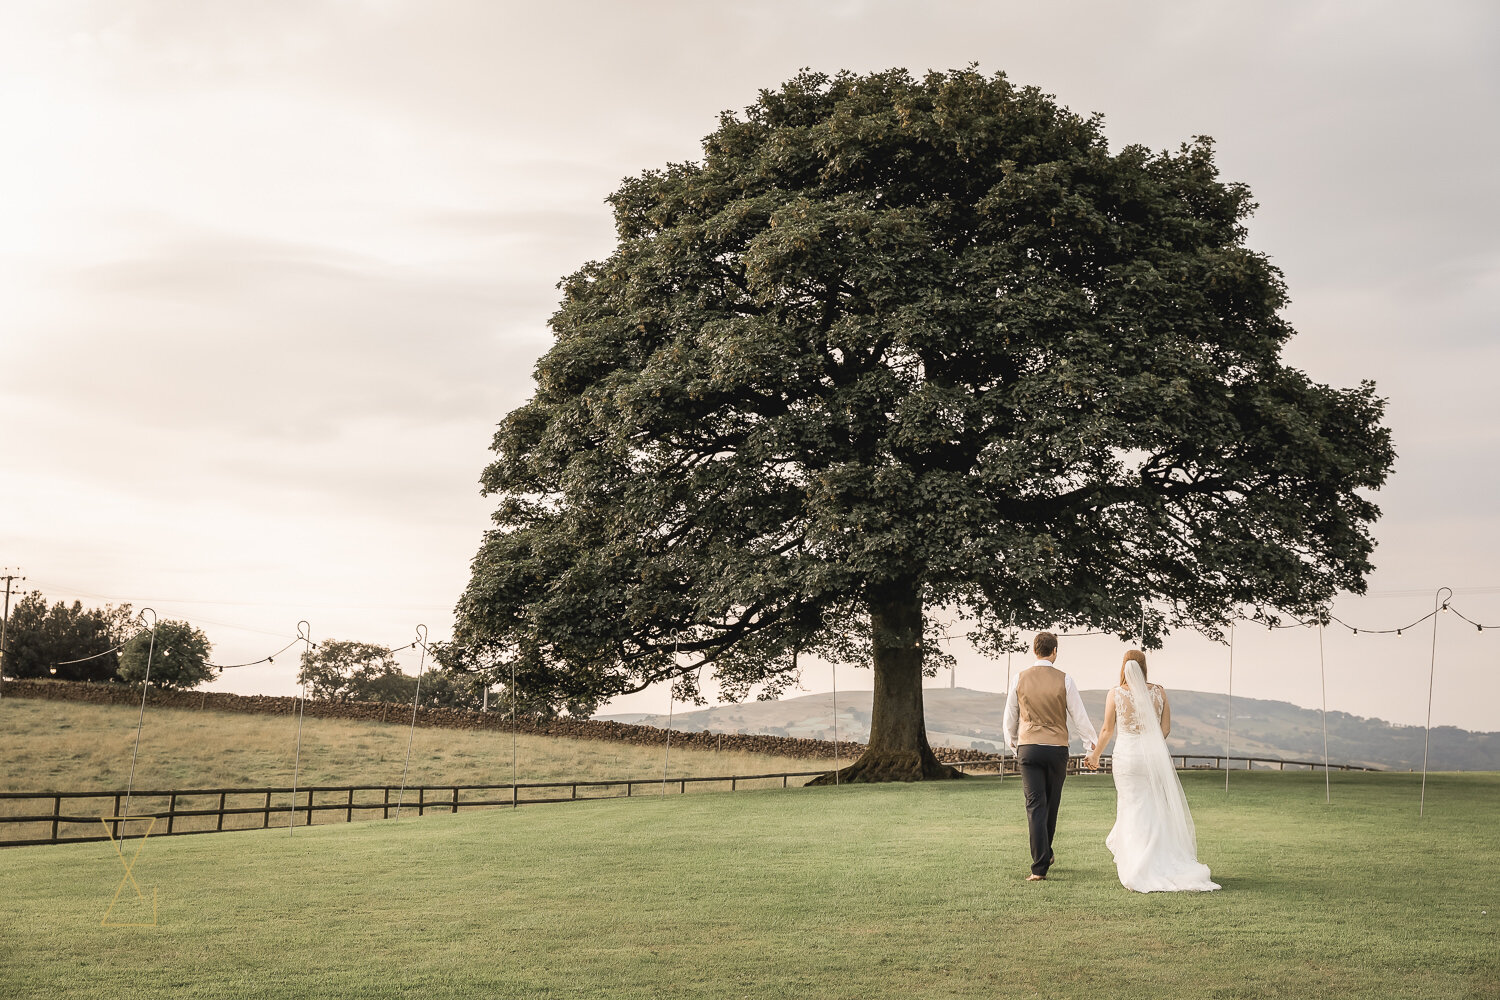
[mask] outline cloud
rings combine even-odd
[[[482,418],[527,393],[528,366],[522,362],[546,342],[545,322],[556,292],[543,280],[459,279],[440,271],[390,265],[316,247],[289,245],[217,234],[197,234],[131,258],[81,269],[58,282],[52,293],[80,304],[76,312],[56,327],[30,330],[19,361],[4,372],[9,390],[100,415],[126,415],[148,427],[174,426],[188,421],[246,437],[327,436],[349,421],[380,416],[422,422]]]

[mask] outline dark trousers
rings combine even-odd
[[[1054,861],[1052,847],[1069,752],[1067,746],[1021,745],[1016,752],[1023,787],[1032,860],[1031,872],[1044,877]]]

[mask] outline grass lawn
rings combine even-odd
[[[1068,779],[1052,879],[1029,884],[1019,781],[982,778],[947,783],[759,791],[575,804],[262,832],[145,841],[133,873],[147,894],[159,892],[158,927],[99,926],[124,870],[109,843],[0,850],[0,983],[8,997],[558,997],[987,998],[1021,996],[1097,998],[1232,997],[1500,998],[1500,774],[1438,774],[1428,778],[1426,817],[1417,818],[1418,774],[1337,774],[1328,807],[1321,773],[1235,773],[1227,797],[1221,772],[1184,775],[1198,825],[1201,854],[1225,889],[1213,894],[1133,894],[1119,887],[1103,839],[1113,819],[1114,792],[1107,776]],[[148,914],[128,888],[112,920]]]
[[[135,789],[248,788],[284,787],[292,785],[296,720],[277,716],[152,708],[148,703],[134,782]],[[126,788],[139,708],[5,697],[0,703],[0,791],[110,790]],[[307,718],[303,724],[299,785],[400,784],[410,731],[402,724]],[[663,749],[602,741],[518,735],[517,768],[519,782],[660,778],[663,772]],[[509,784],[513,772],[510,733],[418,727],[413,736],[408,784]],[[825,762],[778,756],[672,748],[667,764],[673,778],[818,770]],[[0,800],[0,815],[50,813],[52,802]],[[0,826],[6,838],[48,837],[51,824]],[[96,816],[113,804],[104,799],[66,804],[63,811]],[[136,798],[131,812],[167,809],[167,798]],[[272,824],[286,825],[289,794],[275,797]],[[179,808],[213,808],[218,802],[216,796],[180,801]],[[228,817],[227,826],[260,826],[262,815]],[[181,829],[213,826],[214,818],[177,820]],[[342,822],[344,812],[315,813],[317,822]],[[688,792],[718,791],[718,784],[688,784]],[[319,804],[346,801],[336,792],[316,797]],[[264,800],[247,797],[227,804],[247,808]],[[77,825],[63,825],[64,837],[82,835]],[[547,797],[559,792],[538,790],[522,796]]]

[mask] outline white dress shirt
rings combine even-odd
[[[1071,675],[1064,673],[1065,681],[1067,712],[1067,724],[1070,734],[1077,737],[1085,743],[1087,752],[1092,752],[1096,744],[1097,734],[1088,716],[1077,687]],[[1022,671],[1017,671],[1013,676],[1006,700],[1003,726],[1008,752],[1014,754],[1019,734],[1019,710],[1016,697],[1016,692]],[[1051,660],[1039,659],[1032,666],[1056,667]]]

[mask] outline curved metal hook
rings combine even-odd
[[[418,624],[415,629],[416,641],[425,647],[428,634],[427,627],[423,624]]]
[[[149,631],[153,631],[158,622],[158,617],[153,608],[147,607],[143,607],[137,615],[144,621],[147,613],[149,612],[151,616],[151,624],[145,627]]]
[[[673,652],[674,656],[678,655],[680,642],[680,635],[677,629],[672,629],[667,633],[667,637],[672,641],[673,647]]]
[[[305,620],[301,620],[298,624],[297,635],[298,639],[306,643],[309,649],[314,648],[315,644],[312,642],[311,637],[310,623]]]
[[[1448,610],[1448,605],[1454,596],[1452,589],[1448,587],[1440,587],[1436,593],[1435,598],[1435,604],[1443,610]],[[1448,595],[1446,599],[1441,596],[1445,591]]]

